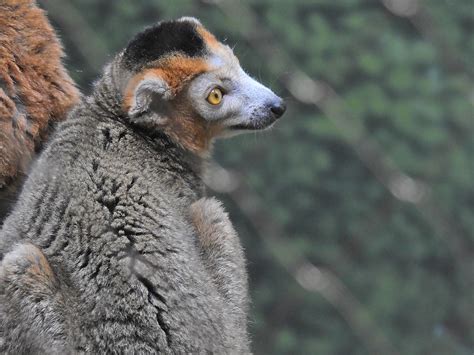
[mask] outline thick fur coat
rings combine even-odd
[[[28,170],[31,161],[46,139],[51,126],[65,118],[68,111],[78,100],[79,95],[71,79],[66,72],[61,62],[63,52],[56,35],[43,12],[32,0],[1,0],[0,5],[0,224],[15,198],[17,190]]]
[[[37,162],[11,215],[6,219],[0,235],[0,254],[3,258],[0,270],[0,353],[159,353],[170,354],[193,353],[236,354],[250,352],[246,324],[248,303],[245,261],[239,240],[219,201],[204,198],[203,175],[213,138],[270,126],[286,110],[283,101],[270,90],[248,76],[241,68],[231,49],[217,41],[195,18],[183,18],[159,23],[138,34],[120,54],[106,67],[91,96],[83,99],[57,131]]]
[[[61,124],[33,168],[13,213],[6,219],[1,234],[0,249],[3,259],[0,271],[0,308],[1,335],[0,352],[5,353],[193,353],[248,353],[249,345],[246,329],[247,297],[247,282],[244,257],[240,243],[225,212],[217,201],[203,198],[204,187],[202,182],[205,160],[160,132],[131,123],[130,118],[124,111],[118,83],[123,75],[115,76],[114,71],[122,67],[120,54],[118,59],[108,66],[103,78],[97,83],[93,94],[75,108],[67,121]]]
[[[186,153],[164,139],[152,140],[118,122],[98,106],[80,105],[68,121],[63,124],[39,160],[25,187],[17,207],[3,228],[0,250],[4,253],[21,240],[18,252],[13,248],[11,260],[7,257],[3,262],[2,302],[7,308],[3,310],[4,341],[10,345],[9,351],[42,352],[50,348],[50,341],[58,345],[55,349],[58,353],[70,352],[104,353],[113,348],[120,353],[182,353],[186,352],[239,353],[248,351],[245,324],[247,290],[244,260],[239,241],[233,231],[219,231],[220,225],[229,223],[225,214],[215,202],[202,201],[212,206],[196,209],[202,213],[211,208],[209,219],[191,215],[190,205],[202,197],[203,188],[197,167],[186,158]],[[205,242],[217,244],[209,248],[201,243],[197,229],[216,228]],[[33,324],[26,335],[15,327],[22,328],[23,324]],[[32,299],[45,309],[30,311]],[[41,324],[30,320],[36,314],[44,318]],[[26,254],[27,258],[16,258],[17,253]],[[204,220],[210,220],[213,226],[206,226]],[[41,257],[43,252],[49,263]]]

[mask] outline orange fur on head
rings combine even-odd
[[[219,135],[225,128],[219,123],[209,122],[205,120],[196,113],[188,102],[188,100],[181,92],[185,85],[196,76],[212,69],[205,57],[188,57],[178,54],[174,54],[152,63],[130,80],[125,90],[123,105],[124,112],[128,112],[134,103],[136,90],[141,81],[151,77],[156,77],[166,82],[173,98],[171,104],[175,106],[171,111],[172,116],[167,118],[160,129],[178,144],[188,150],[201,156],[206,156],[209,152],[213,138]],[[229,55],[223,45],[209,32],[203,27],[198,24],[197,31],[211,52]]]
[[[125,91],[123,106],[125,112],[129,111],[133,103],[136,88],[144,79],[150,76],[159,78],[166,82],[173,96],[177,94],[184,86],[187,82],[197,75],[201,74],[209,69],[208,65],[204,58],[192,58],[180,56],[170,56],[154,63],[152,68],[145,69],[130,79]]]
[[[204,40],[208,47],[215,50],[221,46],[220,42],[217,40],[215,36],[208,31],[202,26],[197,26],[197,31],[201,36]]]

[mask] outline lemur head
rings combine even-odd
[[[230,48],[220,42],[194,18],[184,17],[174,21],[161,22],[136,35],[117,59],[121,78],[126,78],[119,83],[122,100],[122,109],[131,122],[151,130],[160,130],[182,147],[200,155],[206,154],[214,138],[228,136],[247,131],[264,129],[273,124],[285,111],[285,102],[269,89],[253,79],[243,71],[237,59]]]

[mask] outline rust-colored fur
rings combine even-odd
[[[194,153],[201,155],[205,155],[209,152],[210,143],[214,137],[222,131],[222,127],[218,124],[207,122],[197,114],[189,104],[187,98],[181,95],[181,91],[188,81],[197,75],[209,70],[209,66],[204,58],[192,58],[176,55],[159,60],[159,63],[153,63],[153,67],[143,70],[132,78],[129,82],[125,91],[123,106],[125,111],[128,111],[132,103],[135,90],[137,85],[148,76],[154,76],[158,77],[166,82],[174,98],[172,101],[173,108],[171,118],[164,123],[162,129],[166,134],[183,147]]]
[[[214,35],[212,34],[208,31],[202,26],[198,26],[197,29],[198,32],[204,40],[209,48],[216,49],[218,49],[221,45]]]
[[[214,137],[218,136],[224,128],[221,123],[207,121],[196,113],[189,101],[180,94],[172,102],[173,108],[171,118],[163,125],[163,131],[176,142],[186,149],[201,156],[205,156],[210,153],[211,143]]]
[[[195,76],[208,70],[208,65],[203,58],[191,58],[175,55],[163,59],[153,64],[152,68],[145,69],[130,79],[125,92],[123,106],[126,113],[129,110],[132,104],[135,90],[138,84],[148,76],[155,76],[165,81],[172,92],[173,96],[179,92],[187,82]]]
[[[78,92],[73,82],[64,69],[61,60],[63,53],[61,46],[43,11],[37,7],[34,0],[1,0],[0,5],[0,208],[7,193],[14,195],[13,191],[18,184],[18,180],[27,170],[33,156],[47,137],[49,123],[64,119],[67,112],[78,100]]]
[[[56,287],[57,281],[56,277],[48,261],[42,251],[32,244],[27,243],[19,245],[14,249],[14,252],[9,255],[3,263],[0,273],[0,280],[4,282],[8,279],[13,279],[18,287],[22,286],[33,287],[32,291],[38,295],[50,292]]]

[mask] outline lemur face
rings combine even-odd
[[[188,98],[193,104],[198,114],[209,122],[219,122],[222,126],[224,135],[232,134],[249,130],[257,130],[266,128],[273,124],[285,112],[285,105],[282,99],[276,95],[269,89],[253,79],[243,71],[229,47],[223,46],[220,53],[215,55],[209,59],[210,65],[208,71],[198,76],[191,81],[187,89]]]
[[[242,132],[267,128],[273,124],[286,110],[284,101],[270,90],[247,75],[240,66],[239,62],[229,47],[221,43],[195,19],[186,17],[175,21],[162,22],[138,34],[120,56],[121,64],[128,73],[126,83],[123,89],[123,108],[135,123],[145,125],[149,128],[161,130],[182,146],[196,153],[205,154],[214,138],[232,135]]]

